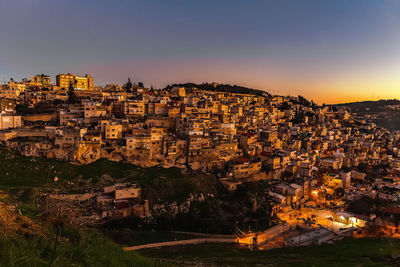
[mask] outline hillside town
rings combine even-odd
[[[141,82],[133,83],[130,79],[123,85],[96,86],[91,75],[79,76],[70,73],[57,75],[55,85],[49,76],[43,74],[19,81],[11,80],[0,86],[0,141],[25,156],[60,159],[78,164],[89,164],[102,158],[146,167],[159,166],[166,168],[173,167],[208,173],[216,176],[227,192],[235,192],[242,184],[268,180],[269,188],[265,195],[271,205],[271,214],[280,220],[282,224],[266,233],[244,232],[248,229],[237,229],[238,242],[252,245],[260,249],[271,246],[270,240],[282,245],[302,245],[333,240],[349,233],[354,236],[400,236],[400,133],[378,127],[367,118],[355,117],[343,106],[317,105],[301,96],[280,96],[261,91],[215,83],[198,85],[190,84],[178,84],[161,89],[147,88]],[[141,188],[137,184],[116,184],[104,187],[100,192],[71,195],[53,195],[52,198],[80,202],[94,201],[94,212],[98,218],[136,216],[141,218],[152,215],[149,202],[141,197]],[[300,226],[305,231],[293,233],[293,226]]]

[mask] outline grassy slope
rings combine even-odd
[[[46,230],[44,236],[30,236],[14,233],[5,237],[0,235],[0,266],[48,266],[49,259],[54,255],[54,266],[154,266],[153,262],[137,254],[126,253],[117,245],[94,230],[87,231],[81,230],[70,233],[66,232],[56,251],[52,252],[53,241],[52,226],[42,224]],[[146,178],[155,179],[158,172],[153,169],[148,169],[145,176],[141,174],[141,168],[133,165],[101,160],[87,166],[80,166],[61,161],[49,159],[38,159],[22,156],[4,146],[0,146],[0,190],[9,191],[12,199],[18,198],[19,202],[17,212],[34,219],[39,212],[31,200],[37,196],[40,189],[46,188],[53,189],[63,188],[68,181],[86,180],[93,178],[93,185],[101,175],[106,174],[119,178],[135,175],[138,180]],[[164,171],[165,176],[175,175],[177,170],[173,169]],[[58,182],[53,181],[54,175],[62,179]],[[0,199],[6,202],[7,199]]]
[[[109,161],[102,159],[88,165],[75,165],[63,161],[51,159],[42,159],[23,156],[14,151],[0,145],[0,156],[2,160],[0,162],[0,186],[7,187],[39,187],[44,186],[53,187],[57,187],[57,183],[52,182],[55,176],[60,177],[60,183],[71,181],[78,179],[97,179],[104,174],[108,174],[116,178],[134,176],[138,179],[142,178],[138,175],[142,169],[135,165]],[[155,171],[150,167],[146,173],[146,177],[153,178]],[[168,171],[173,173],[179,170],[172,169]]]
[[[259,264],[263,266],[337,266],[393,266],[400,265],[400,240],[388,239],[345,239],[336,244],[294,248],[277,249],[268,251],[250,251],[233,245],[219,244],[204,244],[189,246],[166,247],[159,249],[150,249],[141,251],[142,254],[150,258],[157,259],[161,258],[170,261],[200,262],[206,265],[250,266]]]
[[[4,238],[0,238],[0,266],[49,266],[50,259],[53,258],[52,266],[148,266],[155,266],[153,262],[143,257],[136,253],[125,253],[119,246],[105,238],[95,231],[81,231],[79,234],[71,232],[64,235],[56,250],[53,249],[53,240],[51,235],[43,237],[33,236],[15,235],[11,237]]]
[[[102,235],[94,229],[85,229],[68,225],[64,225],[57,223],[52,219],[46,219],[43,217],[33,220],[13,210],[13,206],[8,201],[8,196],[2,192],[3,199],[0,203],[0,266],[156,266],[154,262],[141,256],[137,253],[127,253],[123,251],[121,247]]]
[[[118,181],[125,181],[136,182],[143,186],[146,193],[145,197],[151,201],[159,199],[164,200],[176,200],[180,197],[187,197],[189,193],[215,193],[217,184],[217,180],[213,176],[200,173],[185,174],[178,168],[163,168],[159,167],[143,168],[130,164],[102,159],[87,165],[76,165],[63,161],[51,159],[44,159],[21,156],[16,152],[6,147],[0,145],[0,188],[7,189],[36,188],[64,189],[73,192],[96,188],[105,184],[112,184]],[[106,174],[116,179],[113,181],[104,182],[101,177]],[[56,176],[60,179],[57,183],[53,181]],[[69,181],[74,182],[74,186],[68,185]]]

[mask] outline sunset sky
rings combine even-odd
[[[305,0],[253,1],[215,0],[187,1],[153,0],[134,1],[70,0],[66,1],[42,0],[0,0],[0,82],[11,77],[18,79],[40,73],[51,74],[53,82],[57,73],[93,74],[96,85],[125,82],[128,77],[159,88],[174,82],[215,82],[237,84],[265,90],[275,94],[302,95],[319,103],[332,103],[383,98],[400,98],[400,1],[368,0],[319,1]]]

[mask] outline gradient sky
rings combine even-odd
[[[162,0],[156,1],[112,0],[0,0],[0,81],[13,77],[19,79],[38,73],[46,73],[52,76],[53,82],[57,73],[70,72],[83,75],[88,72],[94,76],[95,84],[122,83],[129,77],[136,81],[143,81],[147,87],[152,84],[158,88],[174,82],[216,82],[238,84],[265,90],[275,94],[303,95],[320,103],[332,103],[383,98],[400,98],[400,0],[354,0],[316,1],[308,0],[244,1],[226,0],[176,1]]]

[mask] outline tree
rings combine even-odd
[[[304,106],[310,107],[312,104],[312,103],[302,96],[300,95],[298,95],[299,103],[300,104]]]
[[[83,215],[85,211],[89,208],[91,203],[86,203],[86,205],[75,205],[68,201],[58,200],[45,197],[38,203],[42,211],[42,218],[54,227],[54,235],[52,243],[51,252],[50,258],[48,266],[52,266],[52,265],[56,260],[55,256],[61,238],[63,233],[67,230],[76,229],[82,228],[84,225],[93,224],[94,222],[92,218],[85,218]]]
[[[282,111],[286,110],[290,110],[291,106],[287,103],[289,102],[283,102],[280,107],[281,112]]]
[[[303,110],[300,106],[300,108],[296,108],[295,111],[295,115],[292,121],[292,122],[296,124],[301,123],[303,123],[305,120],[305,115]]]
[[[70,82],[68,90],[68,103],[73,104],[78,102],[78,98],[75,93],[75,89],[72,83]]]
[[[345,192],[344,188],[340,187],[338,188],[336,188],[334,192],[334,194],[336,198],[340,198],[344,196]]]

